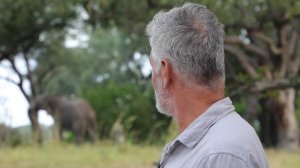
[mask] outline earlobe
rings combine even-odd
[[[169,87],[171,83],[172,73],[171,67],[170,63],[166,60],[162,60],[161,63],[161,73],[163,85],[164,89],[165,88]]]

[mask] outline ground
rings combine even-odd
[[[142,168],[154,168],[154,162],[158,160],[162,146],[140,145],[124,144],[126,145],[116,145],[109,143],[102,143],[95,145],[82,145],[78,147],[73,145],[60,145],[48,144],[41,147],[25,146],[14,148],[2,147],[0,150],[0,168],[55,168],[57,167],[64,168]],[[268,148],[267,153],[270,164],[270,168],[298,168],[300,164],[300,152],[289,153],[276,151]]]

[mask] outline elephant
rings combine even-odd
[[[66,130],[72,131],[75,135],[75,140],[77,144],[80,144],[87,135],[89,139],[93,143],[96,139],[96,117],[95,110],[91,107],[89,103],[83,99],[80,98],[68,99],[51,95],[43,95],[45,96],[40,96],[35,99],[31,101],[30,106],[28,110],[28,113],[32,126],[33,133],[35,141],[40,143],[42,142],[39,123],[37,119],[38,115],[38,111],[42,109],[47,111],[47,113],[53,117],[54,121],[55,138],[58,142],[61,140],[63,131]]]

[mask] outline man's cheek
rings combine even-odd
[[[153,71],[152,70],[151,81],[152,85],[155,89],[155,76]]]

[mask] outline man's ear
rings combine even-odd
[[[173,78],[172,74],[173,75],[172,67],[169,61],[165,59],[163,59],[163,61],[162,59],[160,63],[161,65],[160,72],[162,77],[163,85],[164,89],[165,88],[169,87],[172,83]]]

